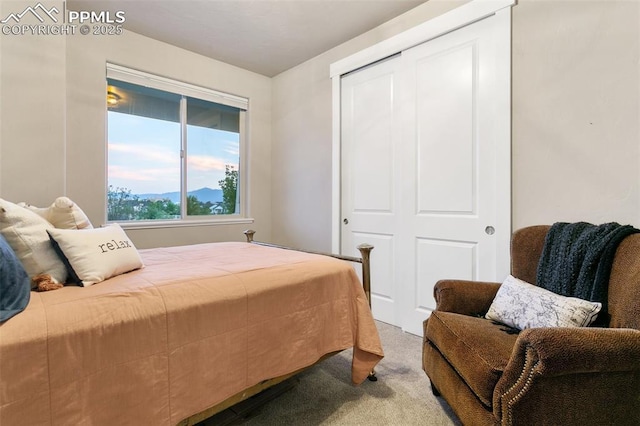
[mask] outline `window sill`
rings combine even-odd
[[[147,229],[170,228],[192,227],[203,226],[216,226],[225,225],[246,224],[250,224],[254,222],[254,218],[230,218],[226,219],[206,220],[186,220],[164,221],[132,222],[118,222],[116,221],[108,223],[117,223],[124,229]]]

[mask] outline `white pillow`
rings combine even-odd
[[[47,231],[54,228],[50,223],[35,213],[8,201],[0,199],[0,231],[16,254],[31,279],[40,274],[49,274],[55,283],[65,283],[67,276],[67,271],[65,265],[59,258],[51,245]]]
[[[51,239],[59,254],[66,259],[70,268],[69,273],[71,279],[81,285],[86,286],[101,282],[111,277],[143,267],[142,261],[136,248],[124,231],[119,225],[115,224],[100,228],[80,230],[52,229],[48,230]]]
[[[580,327],[590,325],[595,319],[602,306],[601,303],[588,301],[577,298],[562,296],[547,290],[525,282],[510,275],[505,280],[499,289],[485,317],[521,330],[528,328],[545,327]]]
[[[58,197],[50,207],[40,208],[24,203],[17,204],[38,214],[52,224],[55,228],[64,229],[89,229],[94,228],[86,215],[79,206],[67,197]]]

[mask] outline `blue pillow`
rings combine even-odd
[[[30,296],[31,281],[24,268],[12,249],[2,235],[0,235],[0,323],[23,311],[29,302]]]

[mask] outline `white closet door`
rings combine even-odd
[[[372,255],[372,303],[375,318],[399,326],[405,331],[422,335],[422,322],[435,307],[432,288],[438,279],[451,278],[494,281],[503,279],[506,274],[504,258],[509,252],[498,254],[497,236],[511,231],[508,220],[497,224],[497,217],[509,217],[510,200],[509,185],[498,184],[498,176],[509,176],[509,138],[500,129],[504,120],[497,116],[503,96],[496,96],[498,81],[504,74],[497,69],[496,47],[498,43],[492,16],[402,52],[400,56],[354,72],[342,78],[341,131],[342,215],[341,246],[344,253],[353,253],[355,245],[365,242],[375,245]]]
[[[398,207],[400,202],[397,190],[399,172],[398,161],[402,153],[402,130],[399,119],[400,107],[397,93],[399,57],[394,57],[346,76],[342,80],[342,206],[343,234],[341,248],[343,254],[358,255],[356,246],[365,242],[374,245],[371,274],[376,277],[372,292],[372,307],[376,318],[391,324],[398,324],[401,318],[397,315],[402,309],[397,307],[398,287],[397,265],[402,263],[397,257],[397,232],[399,228]]]
[[[437,280],[447,278],[494,281],[498,279],[495,229],[505,225],[496,222],[499,195],[496,191],[496,152],[498,148],[494,122],[497,101],[494,96],[497,77],[494,33],[491,19],[485,19],[403,52],[403,82],[406,89],[404,102],[413,107],[408,110],[404,136],[402,189],[403,233],[408,236],[405,240],[407,256],[403,258],[404,279],[400,284],[404,297],[401,325],[403,329],[415,334],[422,334],[422,322],[435,307],[433,287]]]

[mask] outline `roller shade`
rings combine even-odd
[[[116,64],[106,63],[106,70],[107,78],[135,84],[138,85],[175,93],[189,97],[197,98],[240,109],[246,111],[248,108],[248,99],[239,96],[233,95],[175,80],[169,79],[124,67]]]

